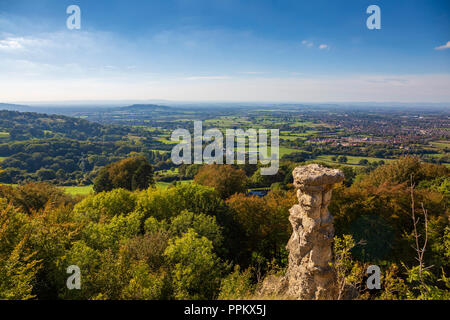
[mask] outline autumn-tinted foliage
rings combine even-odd
[[[214,164],[210,165],[206,165],[201,168],[195,177],[194,181],[199,184],[212,187],[217,191],[219,195],[222,199],[226,199],[230,196],[236,193],[240,193],[245,192],[247,183],[247,177],[244,171],[240,169],[236,169],[230,165],[221,165]]]
[[[151,187],[135,191],[119,188],[90,195],[77,201],[54,187],[44,184],[32,184],[13,188],[0,186],[0,299],[228,299],[253,298],[256,285],[269,271],[286,269],[287,263],[286,244],[292,232],[288,218],[290,209],[298,200],[293,189],[287,190],[274,189],[262,198],[235,192],[224,201],[219,195],[220,180],[215,179],[215,187],[198,184],[181,184],[164,189]],[[334,218],[337,237],[335,254],[345,250],[345,259],[336,259],[346,280],[358,286],[365,275],[364,265],[377,264],[382,270],[382,291],[366,292],[364,297],[391,299],[448,299],[448,278],[450,263],[450,230],[448,208],[448,170],[440,166],[431,166],[406,157],[393,165],[381,167],[368,175],[359,176],[349,188],[344,184],[335,188],[329,209]],[[428,290],[417,289],[417,263],[415,259],[410,192],[408,181],[404,181],[411,173],[420,181],[414,191],[416,207],[423,203],[428,212],[428,243],[424,263],[433,267],[425,271]],[[67,268],[70,264],[79,266],[82,274],[82,290],[67,290]],[[231,176],[241,176],[240,171],[228,166],[223,172],[232,172]],[[418,227],[422,240],[424,236],[423,216]],[[219,168],[208,166],[205,172],[218,172]],[[136,168],[126,161],[122,168]],[[131,174],[119,175],[129,182]],[[363,240],[366,244],[353,246]],[[227,191],[232,184],[225,184]]]
[[[116,188],[123,188],[128,190],[145,189],[154,183],[153,180],[153,169],[145,157],[139,156],[125,159],[111,164],[103,168],[102,168],[94,182],[94,188],[95,192],[109,191]]]
[[[54,207],[64,204],[74,203],[72,198],[64,193],[61,189],[47,183],[37,183],[31,182],[24,185],[21,185],[15,188],[10,186],[0,185],[0,197],[4,198],[15,206],[19,208],[24,212],[29,214],[44,209],[45,205],[50,205]]]
[[[417,158],[407,157],[390,164],[380,167],[361,180],[348,188],[342,187],[338,188],[334,191],[332,201],[329,208],[335,218],[335,225],[337,234],[352,234],[356,241],[364,240],[367,244],[354,250],[357,257],[365,261],[381,261],[386,260],[411,263],[415,261],[411,251],[412,240],[411,235],[413,227],[411,216],[411,194],[410,190],[411,176],[414,183],[420,185],[419,181],[435,181],[436,178],[449,176],[449,170],[443,166],[420,162]],[[434,191],[429,188],[416,187],[415,192],[415,201],[417,209],[423,203],[428,212],[431,237],[429,246],[434,247],[442,240],[443,232],[449,221],[448,196],[443,192]],[[430,248],[427,253],[431,260],[436,258],[436,254]],[[441,228],[440,237],[436,236],[435,228]]]
[[[269,192],[267,196],[263,198],[253,196],[249,198],[243,194],[236,194],[230,197],[226,202],[233,214],[233,217],[245,232],[245,236],[241,241],[241,248],[240,252],[243,262],[249,262],[253,257],[258,256],[269,262],[273,259],[278,259],[279,263],[285,256],[285,247],[292,231],[288,218],[289,214],[288,210],[297,202],[296,197],[293,191],[286,192],[278,190]]]

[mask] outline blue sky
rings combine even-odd
[[[348,0],[344,1],[256,0],[163,0],[94,0],[0,0],[0,100],[11,102],[66,100],[136,100],[159,99],[201,101],[274,101],[297,102],[388,101],[421,102],[450,102],[450,2],[446,0],[396,0],[382,1]],[[369,30],[366,26],[366,8],[373,3],[381,8],[381,30]],[[81,8],[81,30],[66,29],[66,8],[74,3]]]

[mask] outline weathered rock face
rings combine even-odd
[[[290,215],[289,219],[293,228],[293,232],[287,246],[289,253],[289,265],[284,281],[287,295],[294,299],[335,299],[337,294],[337,288],[334,270],[330,265],[332,261],[332,242],[334,235],[333,218],[327,209],[331,199],[333,184],[343,181],[344,177],[343,173],[339,170],[326,168],[316,164],[306,166],[298,167],[293,171],[294,185],[296,187],[299,204],[293,206],[290,210]]]

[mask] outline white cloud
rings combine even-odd
[[[306,40],[303,40],[302,43],[303,46],[310,48],[314,46],[314,43],[310,41]]]
[[[52,42],[46,39],[33,37],[8,37],[0,41],[0,50],[6,50],[10,51],[21,50],[32,50],[41,47],[48,46]]]
[[[21,39],[24,39],[22,38],[7,38],[3,40],[0,40],[0,50],[12,50],[19,49],[23,48],[23,45],[21,43]]]
[[[450,49],[450,41],[448,41],[445,45],[439,46],[434,49],[436,50],[441,50]]]
[[[311,48],[315,47],[315,46],[314,42],[307,40],[303,40],[301,43],[304,47]],[[320,44],[317,48],[321,50],[329,50],[330,48],[330,46],[326,44]]]

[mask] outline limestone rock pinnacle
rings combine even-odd
[[[293,232],[287,246],[289,253],[289,264],[286,276],[286,282],[288,283],[287,294],[294,299],[335,299],[337,291],[335,274],[333,268],[329,265],[332,261],[332,244],[334,233],[333,218],[328,210],[332,192],[333,185],[342,181],[344,176],[341,170],[331,169],[315,164],[295,168],[293,172],[294,182],[297,192],[299,203],[291,208],[289,219],[293,228]]]

